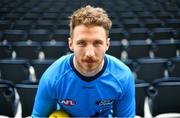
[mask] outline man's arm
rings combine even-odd
[[[127,80],[123,86],[123,93],[124,93],[119,100],[119,102],[118,100],[115,108],[115,110],[116,116],[121,117],[128,117],[132,118],[135,117],[135,107],[136,109],[135,100],[135,84],[134,79],[132,74],[129,74],[131,75],[127,78],[126,78]]]
[[[52,95],[50,95],[52,91],[51,91],[45,78],[41,78],[41,80],[39,84],[35,99],[34,107],[33,108],[32,117],[48,117],[56,108],[56,102],[54,98],[53,99]]]

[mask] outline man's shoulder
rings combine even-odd
[[[55,76],[58,77],[56,76],[61,75],[67,71],[68,71],[68,68],[70,68],[70,59],[72,54],[67,54],[69,55],[65,55],[61,57],[51,64],[46,70],[43,75],[45,78],[51,77],[49,78],[51,78]]]
[[[117,69],[126,69],[124,70],[129,69],[127,65],[125,64],[123,63],[125,62],[123,62],[119,59],[113,56],[109,55],[106,54],[106,55],[108,62],[108,67],[113,68],[113,67]]]
[[[123,78],[127,78],[132,75],[132,73],[129,67],[125,64],[119,59],[118,59],[115,57],[108,55],[106,55],[108,62],[107,69],[108,73],[109,73],[115,77],[119,79]]]

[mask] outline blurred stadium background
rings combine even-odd
[[[0,115],[3,115],[11,117],[17,116],[18,103],[21,103],[22,109],[22,115],[20,112],[20,116],[26,117],[31,115],[34,98],[37,88],[39,79],[46,68],[55,60],[61,56],[66,54],[71,53],[67,46],[67,40],[69,36],[68,16],[75,10],[83,6],[88,5],[96,6],[104,8],[107,12],[113,23],[112,28],[110,31],[111,45],[107,53],[112,55],[121,60],[131,68],[136,80],[136,115],[140,117],[147,117],[147,109],[144,110],[144,106],[147,102],[150,113],[153,117],[165,113],[180,113],[180,41],[180,0],[1,0],[0,3]]]

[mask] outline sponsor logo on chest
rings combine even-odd
[[[73,106],[77,103],[76,102],[70,99],[63,99],[65,100],[60,100],[60,103],[66,106]]]

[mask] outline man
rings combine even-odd
[[[35,117],[45,117],[49,116],[52,112],[56,110],[57,105],[62,109],[72,116],[77,117],[105,117],[109,116],[126,117],[135,117],[135,90],[134,79],[131,72],[129,68],[116,58],[104,53],[108,50],[110,44],[110,40],[108,37],[109,33],[112,23],[105,11],[101,8],[95,8],[89,5],[74,12],[70,18],[70,36],[68,44],[70,49],[74,53],[67,55],[63,56],[53,63],[45,72],[42,77],[40,81],[39,86],[35,100],[32,116]]]

